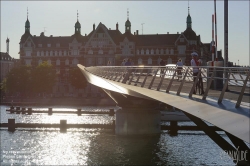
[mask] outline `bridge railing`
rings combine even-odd
[[[188,93],[190,98],[194,94],[199,90],[199,94],[202,95],[202,99],[205,100],[210,90],[219,90],[220,94],[218,97],[218,103],[221,103],[227,90],[229,86],[236,90],[238,94],[238,98],[235,107],[239,107],[242,101],[243,96],[245,95],[249,97],[250,77],[250,67],[244,67],[241,68],[237,67],[223,67],[199,66],[197,75],[193,75],[193,67],[189,66],[184,66],[181,70],[174,66],[110,66],[97,66],[93,67],[87,67],[86,70],[91,73],[100,77],[130,85],[138,86],[159,91],[164,91],[169,94],[171,87],[176,93],[176,95],[180,95],[180,93]]]

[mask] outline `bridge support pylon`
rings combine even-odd
[[[116,116],[115,133],[118,135],[145,135],[160,134],[161,130],[161,126],[160,124],[161,120],[161,116],[160,111],[156,110],[152,110],[145,108],[123,108],[116,111]]]

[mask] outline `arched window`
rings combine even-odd
[[[159,49],[157,47],[156,52],[156,54],[159,54]]]
[[[144,54],[144,50],[142,48],[141,52],[142,56]]]
[[[163,60],[159,57],[157,60],[157,64],[159,65],[161,60]]]
[[[67,58],[65,61],[65,65],[69,65],[69,60]]]
[[[137,48],[137,55],[141,54],[140,53],[140,52]]]
[[[67,51],[64,51],[64,56],[68,55],[67,54]]]
[[[41,58],[38,62],[38,64],[39,66],[42,62]]]
[[[103,50],[99,50],[98,53],[99,54],[103,54]]]
[[[50,56],[53,56],[53,51],[50,51]]]
[[[56,65],[60,65],[60,60],[58,58],[56,61]]]
[[[59,51],[59,56],[62,56],[62,51]]]
[[[170,54],[173,55],[174,54],[174,50],[172,49],[171,48]]]
[[[58,55],[56,50],[55,52],[55,56],[57,56]]]
[[[41,56],[44,56],[44,52],[42,50],[41,52]]]
[[[49,52],[47,50],[46,52],[46,56],[49,56]]]
[[[162,48],[160,54],[164,54],[164,50]]]
[[[151,53],[153,56],[154,52],[154,51],[155,50],[151,49]]]
[[[168,58],[168,64],[172,64],[172,59],[170,58]]]
[[[138,60],[138,65],[142,65],[142,59],[140,57]]]
[[[89,50],[88,53],[89,54],[93,54],[93,50]]]
[[[40,52],[38,50],[37,52],[37,56],[40,56]]]
[[[167,47],[166,52],[166,54],[169,54],[169,49]]]
[[[50,59],[47,61],[50,66],[51,64],[51,60]]]
[[[79,59],[74,58],[72,61],[73,66],[74,65],[77,65],[79,63],[78,60]]]
[[[152,59],[150,58],[148,58],[148,64],[151,65],[152,63]]]
[[[149,54],[149,50],[147,48],[146,53],[147,56]]]

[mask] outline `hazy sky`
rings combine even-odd
[[[10,41],[10,55],[15,58],[19,58],[19,45],[20,39],[25,31],[25,22],[27,18],[27,8],[28,6],[31,35],[38,35],[45,30],[45,36],[69,36],[74,34],[74,26],[77,19],[77,9],[79,13],[79,21],[81,24],[81,31],[82,35],[89,34],[92,30],[94,22],[97,26],[101,21],[108,28],[115,29],[117,21],[120,29],[123,34],[125,30],[125,22],[127,19],[127,9],[129,9],[129,19],[131,22],[131,27],[132,33],[138,30],[141,35],[142,31],[142,24],[143,22],[143,34],[165,34],[168,32],[171,34],[182,33],[186,28],[186,20],[188,13],[188,1],[1,1],[1,52],[6,52],[6,38],[9,37]],[[238,64],[238,59],[240,65],[249,65],[249,13],[250,3],[248,0],[242,1],[228,1],[229,24],[229,60]],[[210,43],[212,39],[212,15],[214,12],[214,0],[205,1],[189,1],[190,10],[190,14],[192,18],[192,29],[200,36],[203,43]],[[224,1],[217,1],[217,24],[218,50],[222,50],[224,56]]]

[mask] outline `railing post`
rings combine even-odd
[[[28,108],[28,115],[31,115],[32,113],[32,108]]]
[[[129,78],[132,72],[132,69],[131,68],[127,68],[127,71],[123,80],[122,79],[122,83],[126,83],[126,82]]]
[[[144,85],[146,81],[148,76],[151,69],[152,68],[148,69],[147,73],[141,85],[141,87],[144,87]]]
[[[137,69],[134,69],[134,67],[132,68],[131,74],[133,72],[132,76],[131,77],[128,83],[128,85],[130,85],[132,80],[133,80],[133,78],[134,77],[136,72],[137,72]],[[133,71],[134,71],[134,72]]]
[[[175,95],[180,95],[181,90],[185,81],[188,71],[189,73],[189,68],[188,66],[184,75],[183,80],[182,80],[180,85],[177,91],[177,94]]]
[[[48,108],[48,115],[52,115],[52,108]]]
[[[8,131],[14,132],[15,130],[15,119],[8,119]]]
[[[80,116],[81,116],[81,109],[77,109],[77,115]]]
[[[220,96],[218,100],[218,103],[221,103],[224,96],[224,94],[227,88],[229,79],[230,79],[231,71],[231,69],[229,69],[229,73],[226,81],[225,82],[222,90]]]
[[[171,69],[175,72],[174,73],[170,81],[166,90],[166,93],[169,93],[169,91],[173,82],[175,76],[178,69],[177,68],[175,69]]]
[[[61,133],[65,133],[67,130],[67,120],[60,120],[60,131]]]
[[[135,82],[134,86],[136,86],[138,81],[139,81],[139,79],[141,76],[144,69],[141,69],[141,71],[138,77],[137,78],[136,82]]]
[[[196,86],[201,73],[201,71],[200,69],[196,77],[190,92],[189,94],[189,98],[190,96],[191,98],[194,91]],[[194,77],[194,76],[193,75],[193,77]]]
[[[245,81],[244,79],[244,84],[243,85],[239,96],[237,102],[235,106],[237,108],[240,106],[243,96],[246,86],[247,83],[249,78],[250,72],[250,70],[247,75]]]
[[[159,91],[165,77],[166,73],[168,69],[166,68],[164,71],[164,72],[163,76],[162,76],[159,84],[157,88],[157,91]]]
[[[213,80],[213,78],[215,74],[215,70],[213,70],[212,74],[207,85],[207,87],[202,98],[202,100],[206,100],[207,95]],[[208,81],[208,76],[209,74],[208,72],[207,79]]]
[[[156,69],[155,73],[152,80],[151,81],[150,85],[149,85],[148,89],[151,89],[152,86],[156,76],[159,69]]]

